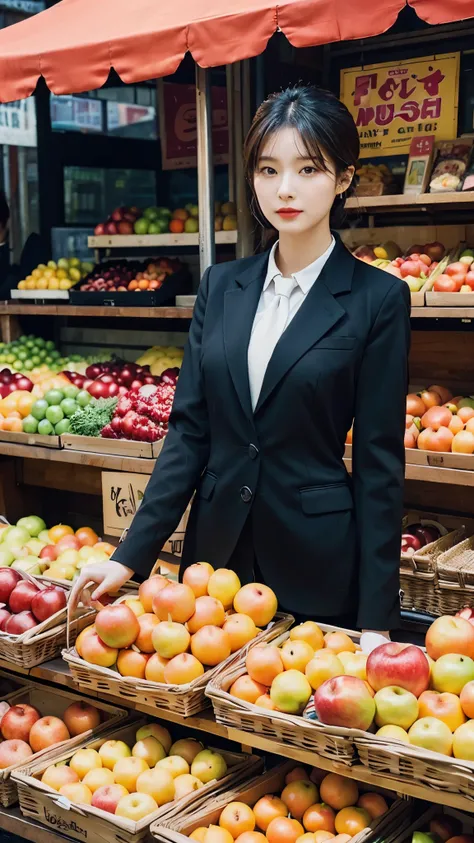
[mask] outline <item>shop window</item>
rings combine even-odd
[[[72,225],[94,225],[108,216],[115,207],[125,205],[144,207],[156,204],[156,173],[149,170],[83,167],[67,166],[64,170],[64,193],[65,223]]]
[[[81,95],[59,96],[51,95],[50,103],[51,123],[53,131],[90,133],[131,139],[156,140],[158,135],[156,113],[156,90],[154,86],[121,86],[104,88]]]

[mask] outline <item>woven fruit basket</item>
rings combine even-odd
[[[68,628],[67,619],[67,607],[65,607],[35,627],[19,635],[14,635],[0,630],[0,658],[13,664],[27,669],[52,659],[61,654],[62,648],[66,645]],[[81,630],[88,625],[96,612],[81,605],[76,611],[69,625],[70,640],[74,641]],[[45,584],[26,573],[19,571],[23,579],[34,583],[40,591],[48,587]]]
[[[150,831],[154,838],[162,843],[184,843],[195,829],[218,824],[220,815],[227,804],[234,801],[243,802],[252,808],[261,797],[271,794],[280,794],[285,786],[285,778],[296,766],[295,761],[288,761],[257,777],[250,779],[220,795],[213,802],[194,807],[190,810],[171,812],[165,820],[153,822]],[[372,843],[382,840],[386,843],[394,843],[410,824],[413,805],[411,800],[397,798],[395,793],[379,788],[371,788],[366,785],[359,785],[360,792],[375,791],[383,795],[390,804],[389,810],[377,820],[372,821],[371,826],[352,837],[351,843]]]
[[[413,554],[402,553],[400,567],[400,583],[402,595],[402,608],[408,610],[422,611],[435,615],[442,614],[441,605],[441,596],[438,586],[437,563],[440,556],[461,542],[469,535],[474,532],[474,522],[470,519],[462,519],[455,516],[435,516],[431,513],[410,513],[406,524],[415,517],[420,521],[435,519],[443,524],[449,530],[438,539],[426,545]]]
[[[255,756],[218,749],[219,753],[225,758],[228,768],[227,773],[222,779],[206,784],[198,790],[173,803],[166,805],[136,823],[132,821],[84,804],[78,805],[68,801],[39,780],[51,759],[44,760],[24,766],[15,772],[14,776],[18,789],[21,813],[56,831],[60,830],[68,836],[78,840],[103,841],[107,843],[138,843],[148,837],[151,822],[165,820],[171,811],[187,811],[235,786],[250,775],[256,776],[262,766],[262,761]],[[76,749],[85,747],[98,750],[105,741],[112,738],[130,743],[134,742],[137,729],[146,724],[146,719],[137,719],[132,723],[110,730],[99,738],[89,739],[71,749],[55,754],[54,763],[69,762]]]
[[[437,558],[437,586],[439,594],[439,602],[440,614],[455,614],[461,607],[474,605],[474,536],[469,536],[462,541],[447,549]]]
[[[30,682],[28,686],[21,690],[17,690],[7,697],[5,701],[12,705],[27,704],[35,707],[41,712],[43,716],[50,715],[61,718],[68,706],[75,702],[83,701],[83,697],[69,691],[53,688]],[[71,738],[52,747],[38,752],[31,757],[30,763],[38,763],[53,758],[60,752],[72,747],[76,747],[94,735],[100,734],[119,724],[128,717],[128,712],[124,710],[97,700],[89,700],[91,704],[100,711],[102,723],[96,729]],[[0,770],[0,802],[4,807],[8,807],[18,802],[18,795],[17,786],[11,775],[25,763],[21,761],[19,764]]]
[[[156,708],[158,714],[160,709],[170,709],[184,717],[188,717],[196,714],[210,705],[204,691],[212,678],[227,668],[233,661],[235,656],[230,657],[215,668],[209,670],[192,682],[184,685],[171,685],[122,676],[116,671],[90,664],[80,657],[74,647],[63,651],[63,657],[68,663],[74,679],[86,692],[103,693],[121,697],[126,701],[138,703]],[[255,645],[273,641],[294,624],[293,616],[277,613],[273,621],[258,636],[235,655],[241,655]]]
[[[235,680],[246,673],[245,655],[236,654],[229,666],[212,678],[206,690],[206,694],[211,700],[217,722],[229,727],[248,732],[257,733],[280,744],[313,751],[319,756],[345,766],[352,766],[357,760],[354,744],[354,735],[360,733],[350,729],[323,725],[316,720],[272,710],[271,711],[233,696],[229,693],[229,689]],[[359,642],[361,633],[322,624],[317,624],[323,632],[342,631],[347,633],[355,643]],[[278,647],[289,638],[289,632],[285,632],[271,642]]]

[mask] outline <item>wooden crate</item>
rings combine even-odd
[[[157,821],[152,824],[150,831],[154,838],[162,843],[185,843],[193,831],[201,826],[217,825],[223,808],[232,801],[239,801],[253,807],[259,799],[266,795],[273,794],[279,795],[285,786],[285,776],[298,765],[293,761],[287,761],[273,769],[221,795],[210,805],[208,803],[185,812],[174,812],[163,822]],[[392,834],[403,832],[411,822],[413,804],[411,800],[397,798],[396,793],[379,788],[373,788],[363,784],[358,786],[361,792],[376,791],[391,801],[388,812],[378,819],[373,821],[369,827],[352,838],[351,843],[371,843],[381,839],[388,843]]]
[[[0,701],[9,700],[11,696],[22,692],[26,688],[34,683],[29,679],[23,676],[4,670],[0,670]]]
[[[162,450],[164,439],[151,443],[121,439],[110,439],[99,437],[86,436],[71,434],[63,434],[60,438],[62,447],[67,450],[71,450],[85,452],[108,455],[141,458],[156,459]]]
[[[31,682],[26,687],[11,694],[6,701],[12,705],[27,704],[34,706],[41,712],[42,716],[51,715],[61,718],[68,706],[84,698],[71,691],[49,687]],[[83,743],[94,735],[100,734],[114,727],[118,727],[119,723],[127,718],[128,712],[124,710],[97,700],[90,700],[91,704],[102,712],[102,722],[96,730],[86,732],[35,754],[30,758],[30,763],[46,762],[60,752]],[[0,803],[6,808],[18,802],[17,784],[12,779],[12,773],[23,765],[20,763],[0,771]]]
[[[211,782],[175,803],[170,803],[136,823],[90,806],[66,802],[58,793],[42,783],[40,779],[50,760],[25,765],[14,773],[14,778],[17,785],[21,811],[24,816],[30,817],[55,831],[59,829],[70,837],[80,840],[101,841],[108,843],[137,843],[148,836],[150,823],[166,818],[169,812],[175,810],[188,810],[205,802],[237,784],[250,775],[256,775],[262,765],[261,760],[255,756],[218,749],[227,762],[228,770],[226,775],[218,781]],[[134,743],[136,730],[147,721],[141,719],[103,734],[100,738],[93,738],[82,742],[79,746],[97,749],[109,738],[123,740],[127,743]],[[55,763],[69,761],[79,745],[74,748],[54,755]]]
[[[0,431],[0,441],[17,444],[46,447],[44,448],[58,449],[62,448],[60,437],[61,436],[51,435],[29,434],[21,432]]]
[[[474,831],[474,817],[451,807],[439,805],[432,805],[420,815],[419,815],[409,827],[401,833],[398,839],[398,843],[411,843],[413,833],[417,831],[425,831],[428,829],[430,820],[442,814],[456,818],[462,823],[462,833],[472,835]]]
[[[216,667],[207,671],[191,683],[184,685],[170,685],[129,677],[123,677],[115,670],[90,664],[81,658],[73,647],[62,651],[63,659],[68,662],[73,678],[84,690],[99,694],[104,693],[121,697],[124,701],[128,700],[159,709],[169,708],[185,717],[193,716],[210,705],[205,693],[206,688],[212,677],[225,670],[239,654],[247,652],[249,648],[261,643],[272,642],[295,623],[291,615],[276,614],[274,621],[252,641],[239,651]]]
[[[407,448],[405,451],[406,465],[418,465],[440,467],[458,469],[470,471],[474,470],[474,455],[446,452],[442,452],[426,451],[415,448]]]
[[[230,695],[229,690],[235,680],[246,673],[245,656],[236,654],[229,666],[211,679],[205,693],[211,699],[216,721],[228,727],[248,732],[257,732],[265,737],[286,745],[313,751],[319,756],[346,767],[352,766],[357,761],[354,743],[354,735],[365,733],[350,729],[323,725],[315,719],[265,709]],[[276,646],[283,644],[289,637],[289,632],[285,632],[272,642]],[[360,639],[360,632],[344,630],[357,644]],[[338,628],[329,625],[319,624],[324,633]]]

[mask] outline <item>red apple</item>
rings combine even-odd
[[[12,615],[6,622],[3,631],[12,635],[19,635],[28,630],[37,626],[37,622],[33,615],[30,611],[24,611],[16,615]]]
[[[22,578],[19,572],[8,567],[0,568],[0,603],[7,603],[11,593],[17,584]]]
[[[419,278],[422,271],[422,266],[418,260],[407,260],[400,266],[401,277],[404,278],[408,276]]]
[[[39,591],[33,598],[31,602],[31,610],[36,619],[41,622],[46,620],[59,611],[67,606],[66,592],[58,586],[51,586]]]
[[[4,630],[4,627],[6,623],[11,616],[11,613],[6,609],[1,607],[0,612],[0,630]]]
[[[38,752],[44,749],[70,739],[70,734],[64,722],[59,718],[55,716],[44,716],[35,722],[30,731],[29,740],[30,745],[34,752]]]
[[[465,607],[456,613],[456,617],[460,617],[468,621],[474,626],[474,610],[470,607]],[[1,628],[1,619],[0,621],[0,630]]]
[[[474,271],[470,270],[467,274],[465,280],[465,284],[469,285],[474,291]]]
[[[72,738],[73,737],[98,727],[101,721],[99,710],[92,705],[86,702],[81,700],[70,705],[63,714],[63,719]]]
[[[71,549],[78,550],[81,548],[81,544],[78,538],[74,535],[65,535],[57,542],[56,546],[59,556],[64,550]]]
[[[402,552],[407,553],[414,553],[418,550],[423,546],[419,538],[409,533],[404,533],[401,538],[401,548]]]
[[[354,676],[342,675],[325,681],[316,691],[314,695],[314,704],[316,712],[321,723],[329,725],[366,730],[370,727],[374,718],[376,709],[374,699],[365,681]]]
[[[30,730],[34,723],[41,718],[41,713],[33,706],[26,704],[19,704],[11,706],[2,719],[0,725],[0,730],[4,739],[8,740],[13,739],[21,740],[28,742]]]
[[[0,770],[6,769],[14,765],[27,761],[33,754],[30,746],[25,741],[13,739],[11,740],[7,740],[0,743]]]
[[[113,784],[109,785],[104,785],[98,788],[94,793],[92,797],[92,806],[107,812],[114,814],[119,801],[123,796],[127,795],[127,791],[123,785],[117,784]]]
[[[39,592],[39,588],[33,583],[27,580],[23,580],[19,582],[12,591],[8,603],[10,609],[14,614],[30,610],[33,597]]]
[[[409,691],[418,697],[429,687],[430,667],[426,657],[421,649],[413,645],[394,642],[390,642],[377,647],[369,656],[367,662],[367,680],[372,687],[376,691],[388,686],[397,686]]]
[[[474,658],[474,626],[462,617],[443,616],[436,619],[431,625],[426,634],[425,645],[429,656],[435,661],[443,655],[454,654],[469,656],[470,658]]]
[[[55,561],[59,553],[58,549],[56,545],[47,545],[39,552],[39,559],[45,559],[51,561]]]

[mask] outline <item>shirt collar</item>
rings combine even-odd
[[[336,242],[333,236],[330,246],[324,253],[308,266],[293,274],[292,276],[304,294],[308,293],[314,283],[320,275],[323,268],[330,256],[334,248]],[[263,288],[263,292],[267,290],[271,282],[278,276],[282,275],[276,263],[275,257],[278,246],[278,240],[272,247],[269,257],[266,276]]]

